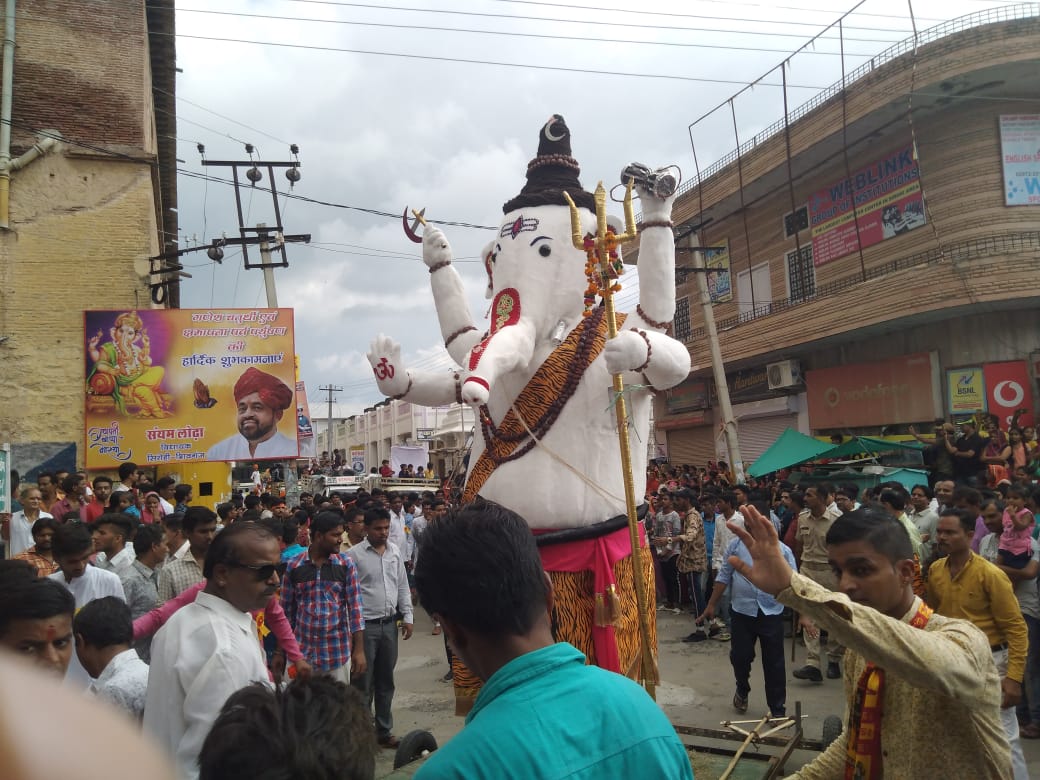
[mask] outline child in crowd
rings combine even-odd
[[[1034,514],[1025,506],[1028,493],[1024,486],[1014,485],[1008,489],[1006,506],[1002,518],[1003,532],[1000,538],[998,563],[1013,569],[1023,569],[1031,560],[1031,546],[1032,532],[1035,522]]]

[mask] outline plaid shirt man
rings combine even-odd
[[[345,553],[335,553],[319,568],[310,560],[309,551],[304,551],[288,561],[282,583],[281,602],[286,615],[305,657],[317,672],[328,672],[347,665],[350,661],[352,634],[362,631],[365,626],[362,614],[362,602],[357,569],[352,559]]]
[[[37,569],[37,576],[42,578],[57,572],[59,567],[56,561],[46,558],[41,554],[36,551],[36,545],[33,546],[18,554],[13,558],[19,560],[24,560],[28,562]]]
[[[158,595],[160,603],[164,603],[196,584],[204,580],[202,567],[189,551],[181,558],[170,561],[162,568],[158,582]]]

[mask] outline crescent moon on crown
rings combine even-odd
[[[548,121],[544,127],[543,132],[547,140],[554,142],[560,141],[565,137],[565,133],[561,133],[558,135],[553,135],[551,131],[552,126],[557,122],[556,118],[554,117]]]

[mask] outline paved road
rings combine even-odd
[[[757,660],[752,672],[752,689],[748,714],[741,716],[734,712],[731,702],[734,691],[732,672],[728,659],[729,644],[712,640],[693,644],[684,644],[678,640],[692,629],[691,616],[658,612],[660,674],[662,681],[656,697],[673,724],[707,728],[721,728],[720,722],[729,719],[743,720],[764,715],[766,710],[760,670]],[[464,719],[455,717],[452,686],[440,679],[447,670],[442,638],[431,635],[431,622],[420,608],[416,615],[416,634],[407,642],[401,642],[396,677],[397,690],[394,704],[395,732],[399,737],[414,729],[428,729],[441,745],[461,729]],[[833,714],[841,717],[845,709],[841,680],[826,680],[820,685],[790,678],[790,670],[804,664],[805,652],[800,643],[796,647],[796,662],[790,663],[790,643],[788,639],[788,713],[793,714],[796,700],[802,703],[805,733],[809,738],[820,739],[824,717]],[[1040,779],[1040,740],[1022,740],[1031,775]],[[384,750],[380,756],[377,777],[392,770],[393,752]],[[796,753],[787,769],[792,769],[813,758],[811,753]],[[696,780],[711,780],[710,771],[699,771]],[[734,748],[736,743],[721,743],[723,747]],[[684,741],[691,743],[696,738],[686,737]]]

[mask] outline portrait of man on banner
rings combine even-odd
[[[212,446],[207,453],[207,460],[217,461],[238,460],[256,460],[294,458],[298,455],[297,439],[285,435],[278,430],[278,424],[282,420],[285,410],[292,406],[294,395],[293,390],[278,378],[251,366],[243,373],[234,386],[233,393],[236,406],[236,425],[238,433]],[[291,417],[291,427],[295,434],[295,417]]]

